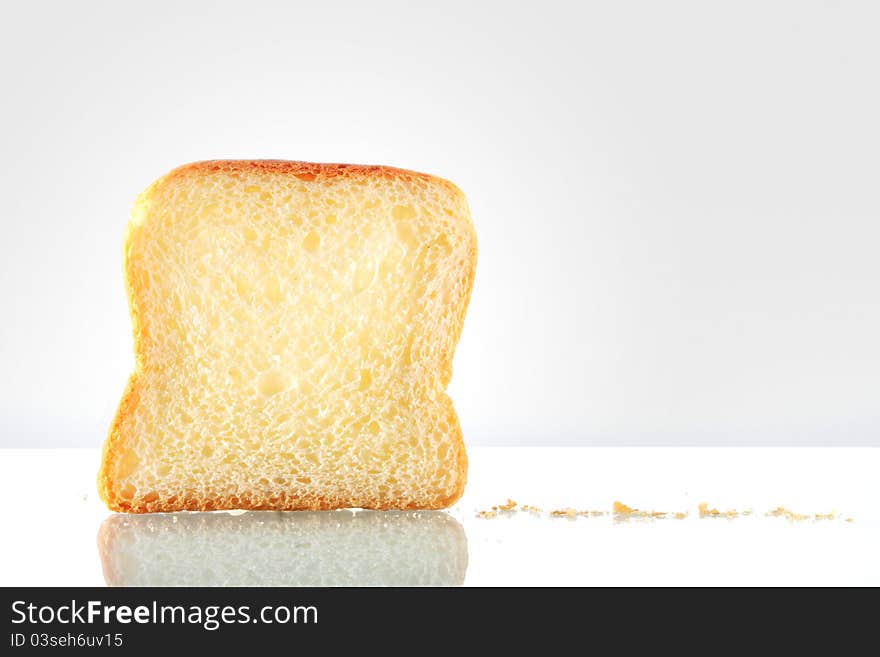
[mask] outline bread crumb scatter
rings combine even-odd
[[[573,520],[579,517],[601,517],[613,515],[615,521],[626,521],[632,519],[658,519],[673,518],[677,520],[686,519],[691,513],[687,511],[672,512],[640,509],[632,507],[620,501],[614,500],[611,511],[593,510],[579,510],[573,507],[566,507],[549,511],[546,515],[552,518],[564,517]],[[536,515],[545,514],[541,508],[527,504],[520,505],[509,497],[505,503],[493,506],[487,510],[478,511],[475,517],[487,519],[494,518],[500,514],[509,515],[519,512]],[[765,513],[766,517],[783,517],[791,521],[819,520],[834,520],[842,517],[832,512],[827,513],[803,514],[797,513],[780,506]],[[710,507],[706,501],[698,505],[699,518],[722,518],[733,519],[739,517],[748,517],[754,514],[753,508],[740,511],[733,509],[722,511],[715,507]],[[855,522],[852,517],[841,518],[849,523]]]

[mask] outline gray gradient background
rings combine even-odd
[[[418,9],[406,2],[313,2],[7,2],[0,23],[0,217],[0,446],[99,446],[134,361],[121,272],[121,239],[130,204],[145,185],[175,165],[206,158],[259,157],[390,164],[434,173],[456,181],[469,198],[481,245],[476,283],[450,389],[470,444],[880,444],[880,4],[867,2],[445,2]]]

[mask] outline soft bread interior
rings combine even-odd
[[[450,379],[452,355],[461,330],[476,262],[476,242],[465,198],[455,186],[435,178],[394,170],[330,170],[291,163],[202,163],[173,172],[150,187],[137,201],[126,239],[126,271],[135,326],[137,366],[111,432],[100,477],[103,495],[113,509],[128,511],[233,508],[438,508],[452,503],[463,491],[466,461],[458,421],[445,389]]]
[[[159,514],[144,516],[109,516],[99,531],[99,546],[105,578],[110,586],[455,586],[463,582],[467,565],[467,544],[463,529],[455,519],[442,512],[360,512],[340,511],[291,513],[255,512],[233,515],[225,513]]]

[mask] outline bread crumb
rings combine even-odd
[[[802,514],[794,512],[779,505],[777,508],[765,513],[765,516],[770,517],[784,517],[790,521],[801,521],[809,519],[809,515]]]
[[[818,513],[814,514],[815,520],[832,520],[835,518],[835,514],[832,512],[827,513]]]
[[[521,511],[528,512],[535,514],[539,514],[544,511],[540,508],[526,504],[519,507]]]
[[[709,516],[716,516],[721,514],[717,509],[708,509],[708,503],[703,502],[698,505],[699,516],[702,518]]]
[[[847,517],[845,520],[845,522],[849,523],[853,523],[854,521],[854,519],[850,517]]]
[[[686,512],[677,512],[675,513],[674,514],[674,518],[677,519],[685,519],[689,514]]]
[[[614,501],[612,509],[616,520],[627,520],[632,518],[647,519],[664,518],[670,513],[663,511],[647,511],[633,508],[619,501]]]
[[[509,497],[505,503],[491,506],[490,509],[482,511],[478,511],[476,515],[481,518],[493,518],[502,512],[510,512],[516,510],[517,503]],[[522,510],[526,510],[526,507],[522,507]]]
[[[733,519],[741,514],[733,508],[723,512],[715,508],[709,508],[708,503],[703,502],[698,505],[699,516],[700,518],[715,517],[725,517],[729,519]]]
[[[567,517],[573,519],[577,517],[578,513],[576,509],[569,507],[564,509],[554,510],[550,512],[550,516],[555,517]]]
[[[613,501],[613,512],[617,514],[633,514],[636,510],[619,501]]]

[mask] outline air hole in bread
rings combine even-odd
[[[260,375],[258,382],[258,388],[260,393],[265,396],[272,396],[277,394],[284,390],[288,384],[287,380],[284,374],[276,370],[277,371],[267,371]]]
[[[396,205],[392,209],[392,215],[395,220],[400,221],[404,221],[413,219],[416,217],[416,213],[412,206]]]
[[[353,293],[358,294],[362,292],[372,284],[376,275],[376,264],[374,260],[370,258],[365,258],[357,263],[353,280]]]
[[[360,373],[360,381],[358,389],[361,391],[365,391],[371,386],[372,382],[372,377],[370,369],[362,369]]]
[[[318,233],[314,231],[312,231],[307,234],[303,240],[302,244],[304,249],[308,252],[313,253],[317,251],[320,245],[321,239]]]

